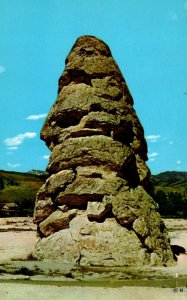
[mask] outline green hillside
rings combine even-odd
[[[0,216],[4,216],[13,214],[20,215],[32,215],[37,192],[46,179],[46,175],[37,175],[26,173],[12,172],[4,171],[0,171]]]
[[[154,187],[154,196],[155,201],[159,204],[159,210],[162,216],[167,217],[182,217],[187,218],[187,172],[168,171],[155,175],[151,175],[151,180]]]
[[[186,193],[187,191],[187,172],[183,172],[171,171],[172,172],[166,171],[168,172],[164,172],[157,175],[153,175],[151,176],[151,180],[156,189],[159,190],[161,189],[167,192],[175,192]]]

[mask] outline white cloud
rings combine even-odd
[[[151,162],[155,161],[155,158],[151,158],[150,157],[149,162]]]
[[[13,162],[13,164],[9,162],[8,163],[7,165],[11,168],[16,168],[20,166],[20,164],[19,163],[15,163],[15,165]]]
[[[170,20],[175,21],[178,17],[176,13],[172,11],[170,11],[169,14]]]
[[[181,164],[181,161],[179,160],[178,159],[176,163],[178,164]]]
[[[6,71],[5,66],[4,68],[1,64],[0,67],[0,73],[4,73]]]
[[[159,153],[155,152],[152,153],[148,155],[150,157],[148,158],[153,158],[159,155]]]
[[[49,159],[49,155],[45,155],[44,154],[43,159]]]
[[[155,158],[160,154],[156,152],[152,152],[154,153],[148,154],[149,162],[151,162],[155,161]]]
[[[157,141],[161,136],[159,135],[149,135],[145,137],[145,138],[151,142],[153,142],[153,143]]]
[[[47,115],[45,112],[44,114],[32,115],[29,116],[25,119],[28,120],[38,120],[46,117]]]
[[[169,144],[172,145],[173,143],[173,141],[170,141]]]
[[[14,151],[15,150],[15,146],[16,147],[21,144],[22,144],[25,139],[28,139],[36,137],[36,133],[34,132],[24,132],[26,133],[22,133],[15,136],[16,137],[6,138],[4,141],[5,145],[10,149],[10,148],[14,147]]]
[[[12,146],[8,147],[8,150],[17,150],[18,148],[18,146]]]

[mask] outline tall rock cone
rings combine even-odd
[[[157,205],[149,194],[149,170],[145,163],[147,159],[147,147],[142,126],[133,107],[133,101],[125,81],[117,65],[112,57],[109,47],[102,41],[92,36],[83,36],[77,40],[66,60],[66,67],[59,81],[59,91],[57,99],[47,117],[41,132],[41,137],[52,152],[47,169],[50,176],[38,192],[35,208],[34,217],[40,237],[33,254],[35,258],[77,263],[84,265],[92,265],[115,266],[169,265],[173,263],[173,256],[170,246],[165,226],[157,210]]]

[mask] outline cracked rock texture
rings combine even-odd
[[[84,265],[121,266],[130,265],[172,265],[173,257],[165,226],[157,210],[157,205],[150,195],[149,170],[145,162],[147,158],[147,147],[142,126],[133,107],[133,101],[125,81],[107,45],[97,38],[90,36],[83,36],[77,40],[66,60],[66,67],[59,81],[58,96],[46,119],[41,132],[41,137],[52,151],[47,170],[51,174],[37,194],[34,217],[40,239],[33,254],[36,259],[43,259],[56,260]]]

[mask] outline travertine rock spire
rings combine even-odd
[[[66,60],[66,67],[59,81],[58,97],[47,117],[41,132],[41,137],[52,152],[47,169],[50,176],[37,194],[34,219],[38,226],[38,232],[41,238],[34,251],[34,256],[39,259],[51,259],[90,265],[167,265],[173,263],[173,257],[164,224],[159,215],[156,204],[149,194],[149,170],[145,163],[147,159],[147,147],[144,137],[144,131],[133,107],[133,101],[125,81],[106,44],[97,38],[90,36],[83,36],[77,40]]]

